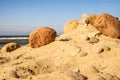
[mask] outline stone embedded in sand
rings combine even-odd
[[[87,41],[91,40],[90,39],[90,37],[86,36],[83,38]]]
[[[61,39],[58,41],[67,41],[71,40],[66,38],[65,39]]]
[[[106,51],[110,51],[111,50],[110,47],[104,47],[105,52]]]
[[[17,43],[11,42],[9,43],[4,46],[3,47],[1,50],[1,52],[10,52],[15,50],[21,46]]]
[[[92,37],[89,41],[89,43],[98,43],[99,41],[99,39],[95,37]]]
[[[64,33],[68,33],[78,28],[80,20],[72,20],[68,22],[67,22],[64,27]]]
[[[88,53],[86,52],[84,52],[80,54],[80,57],[84,57],[88,55]]]
[[[80,69],[78,68],[74,69],[71,71],[76,72],[80,72]]]
[[[101,53],[105,50],[102,48],[98,48],[97,50],[96,48],[96,53],[100,54]]]
[[[102,33],[107,36],[115,38],[120,38],[120,21],[115,17],[111,15],[107,14],[102,14],[98,16],[97,17],[95,21],[95,27]]]
[[[33,48],[37,48],[45,45],[50,43],[54,41],[56,36],[56,31],[50,28],[46,27],[42,27],[30,33],[29,41],[29,45]]]

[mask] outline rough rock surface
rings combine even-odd
[[[64,33],[68,33],[78,28],[80,20],[73,20],[69,21],[65,24],[64,29]]]
[[[82,25],[87,26],[89,24],[93,25],[94,27],[95,18],[96,20],[97,15],[93,14],[89,14],[85,13],[82,15]]]
[[[64,29],[64,33],[68,33],[78,28],[79,27],[83,26],[84,26],[84,27],[89,25],[87,24],[90,24],[94,26],[95,18],[96,20],[97,15],[91,14],[86,14],[86,13],[82,15],[82,20],[77,20],[77,19],[69,21],[65,24]]]
[[[12,42],[10,43],[9,43],[4,46],[3,47],[1,50],[1,52],[10,52],[15,50],[21,46],[17,43]]]
[[[33,48],[37,48],[45,45],[49,43],[50,43],[55,40],[56,35],[56,31],[50,28],[46,27],[42,27],[30,33],[29,41],[29,45]]]
[[[102,33],[107,36],[115,38],[120,38],[120,22],[117,17],[111,16],[113,15],[105,14],[105,13],[98,16],[97,17],[95,21],[95,27]]]

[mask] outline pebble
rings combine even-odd
[[[49,68],[48,64],[47,66],[46,64],[44,68]]]
[[[110,47],[104,47],[105,52],[106,51],[110,51],[111,50]]]
[[[98,43],[99,41],[99,39],[95,37],[92,37],[89,41],[89,43]]]
[[[84,39],[87,41],[91,40],[90,39],[90,37],[86,36]]]
[[[88,55],[88,53],[86,52],[84,52],[80,54],[80,57],[84,57]]]
[[[91,22],[90,21],[88,17],[85,21],[85,22],[87,25]]]
[[[70,40],[66,38],[65,39],[61,39],[58,41],[68,41]]]
[[[71,71],[75,72],[80,72],[80,69],[78,68]]]
[[[103,33],[100,32],[96,34],[95,33],[95,37],[97,37],[97,38]]]
[[[92,79],[93,80],[107,80],[105,78],[99,75],[95,75]]]
[[[102,48],[98,48],[96,52],[99,54],[103,52],[105,50]]]

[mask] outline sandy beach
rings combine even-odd
[[[87,27],[79,25],[80,26],[76,29],[68,33],[60,35],[61,36],[56,37],[55,41],[51,42],[51,43],[41,47],[37,48],[32,48],[28,45],[19,48],[12,52],[4,53],[0,53],[0,80],[120,80],[120,39],[114,38],[109,37],[102,34],[97,34],[100,32],[90,24]],[[99,40],[88,40],[88,35],[91,39],[96,37]]]

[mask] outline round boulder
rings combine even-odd
[[[65,24],[64,29],[64,33],[68,33],[76,29],[76,27],[77,29],[80,21],[81,20],[72,20],[70,21],[69,21]]]
[[[30,33],[29,40],[29,45],[33,48],[37,48],[45,45],[50,43],[55,40],[56,35],[56,31],[50,28],[46,27],[42,27]]]
[[[17,43],[11,42],[9,43],[4,46],[3,47],[1,50],[1,52],[10,52],[15,50],[21,46]]]
[[[105,13],[103,14],[102,14],[98,16],[97,17],[95,21],[95,27],[102,33],[107,36],[115,38],[120,38],[120,22],[117,17],[115,17],[111,15]]]

